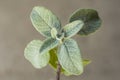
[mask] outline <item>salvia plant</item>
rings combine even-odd
[[[81,55],[80,50],[76,41],[73,39],[71,37],[77,34],[77,35],[84,36],[89,35],[89,34],[94,32],[99,28],[101,24],[101,20],[96,10],[90,9],[80,9],[73,13],[69,20],[69,23],[63,27],[61,27],[61,24],[58,18],[49,10],[43,7],[37,6],[35,7],[34,7],[30,15],[30,18],[33,25],[38,32],[46,38],[44,41],[38,40],[34,40],[29,43],[25,49],[24,54],[25,58],[29,61],[30,61],[33,66],[40,69],[44,67],[48,64],[55,70],[57,74],[56,76],[56,80],[59,80],[60,78],[60,73],[62,73],[68,76],[69,75],[80,75],[82,72],[83,74],[84,66],[85,66],[90,63],[90,60],[82,59]]]

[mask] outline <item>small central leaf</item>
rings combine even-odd
[[[69,39],[67,40],[63,43],[64,44],[60,46],[58,52],[58,59],[61,65],[66,72],[74,75],[80,75],[83,71],[83,66],[82,59],[80,53],[80,51],[76,42],[76,41],[73,40],[73,39]]]
[[[52,38],[56,38],[57,36],[57,30],[54,28],[51,29],[51,34]]]

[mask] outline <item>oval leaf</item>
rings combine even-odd
[[[57,70],[57,65],[58,61],[57,54],[57,48],[53,48],[55,49],[52,49],[49,51],[50,55],[50,59],[49,63],[51,67],[55,70]],[[71,74],[67,72],[62,68],[61,69],[61,73],[65,74],[67,76],[71,75]]]
[[[35,7],[34,7],[32,11],[30,16],[32,23],[36,30],[42,34],[42,35],[47,37],[51,37],[51,30],[52,28],[56,28],[57,32],[58,31],[62,28],[61,27],[60,23],[57,17],[49,10],[43,7],[37,7],[39,6]]]
[[[39,40],[34,40],[30,42],[25,49],[24,54],[25,58],[32,63],[32,65],[36,68],[40,68],[44,67],[48,64],[50,56],[49,57],[49,53],[43,54],[44,55],[39,54],[39,50],[41,46],[42,42]]]
[[[76,75],[80,75],[83,71],[83,66],[82,59],[80,53],[80,51],[76,42],[76,41],[73,40],[73,39],[69,39],[67,40],[63,43],[64,44],[60,46],[58,52],[58,59],[61,65],[66,72],[70,74]]]
[[[96,31],[101,25],[101,20],[96,10],[90,9],[81,9],[77,11],[70,17],[69,23],[70,22],[77,20],[82,20],[84,22],[84,26],[83,27],[78,33],[78,34],[83,35],[87,35]]]
[[[82,21],[78,20],[76,21],[74,21],[66,25],[63,29],[64,33],[65,33],[65,37],[69,38],[73,36],[80,31],[84,24]]]
[[[40,54],[43,54],[47,52],[51,49],[55,48],[59,43],[59,41],[53,38],[49,38],[45,40],[42,45],[39,51],[40,51]]]

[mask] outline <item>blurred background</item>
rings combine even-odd
[[[80,8],[91,8],[96,9],[99,13],[100,17],[101,17],[103,22],[101,27],[97,32],[86,37],[82,37],[76,36],[73,38],[76,39],[79,44],[83,58],[87,58],[92,60],[92,63],[86,67],[83,74],[79,76],[73,76],[67,77],[63,75],[61,75],[61,80],[120,80],[120,0],[0,0],[0,80],[55,80],[55,72],[48,66],[40,70],[39,69],[35,69],[24,57],[24,49],[29,42],[34,39],[39,39],[44,40],[44,37],[39,34],[34,28],[31,23],[29,16],[33,7],[36,6],[43,6],[49,9],[55,13],[60,19],[62,21],[62,25],[64,25],[69,22],[68,21],[69,15],[77,9]]]

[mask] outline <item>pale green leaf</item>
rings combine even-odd
[[[81,27],[82,28],[84,24],[82,21],[78,20],[76,21],[74,21],[66,25],[63,29],[64,33],[65,33],[65,37],[69,38],[73,36],[80,31]]]
[[[56,47],[59,43],[59,41],[53,38],[49,38],[45,40],[42,45],[39,51],[40,51],[40,54],[43,54]]]
[[[48,64],[49,60],[50,57],[48,52],[46,52],[46,53],[42,55],[43,54],[39,54],[39,50],[41,46],[42,42],[43,41],[38,40],[34,40],[30,42],[25,49],[24,54],[25,58],[32,63],[32,65],[36,68],[40,68],[44,67]]]
[[[85,59],[83,59],[82,62],[84,67],[91,63],[91,60]],[[67,73],[64,69],[63,73],[67,76],[73,75],[71,74],[68,72]]]
[[[51,36],[52,38],[56,38],[57,36],[57,30],[54,28],[52,28],[51,31]]]
[[[91,60],[83,59],[83,66],[85,66],[91,63]]]
[[[30,16],[32,23],[36,30],[42,34],[43,35],[47,37],[51,37],[51,30],[52,28],[56,28],[57,32],[58,31],[61,29],[61,25],[57,17],[49,10],[43,7],[36,6],[38,7],[34,7],[32,11]]]
[[[53,48],[55,49],[52,49],[49,51],[50,55],[50,59],[49,63],[52,68],[56,71],[57,69],[58,60],[57,55],[57,48]],[[61,73],[65,74],[67,76],[71,75],[71,74],[67,72],[62,68],[61,69]]]
[[[65,41],[64,42],[59,48],[58,53],[58,59],[63,69],[68,73],[75,75],[80,75],[83,71],[83,65],[81,56],[80,51],[76,42],[77,41],[75,41],[72,39],[68,39]]]
[[[78,20],[82,20],[84,22],[84,26],[83,27],[78,33],[80,35],[87,35],[94,32],[100,28],[98,27],[100,27],[102,22],[96,10],[90,9],[80,9],[78,10],[74,13],[73,14],[70,18],[69,22],[75,21]]]

